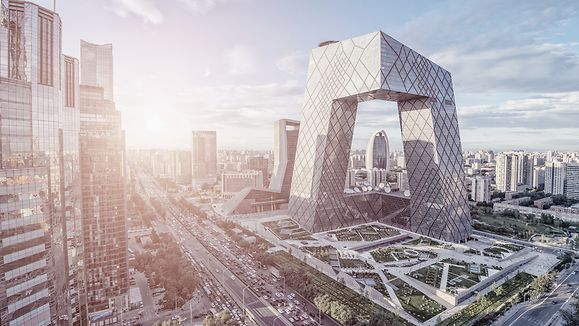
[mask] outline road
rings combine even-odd
[[[529,326],[534,325],[539,326],[548,326],[552,321],[554,316],[571,296],[579,290],[579,273],[574,273],[579,270],[579,265],[575,265],[573,269],[562,275],[557,281],[557,285],[549,295],[536,301],[530,301],[514,314],[504,321],[502,325],[509,326]]]
[[[156,314],[155,304],[154,299],[147,283],[146,276],[140,272],[136,272],[134,275],[136,285],[140,290],[141,295],[143,304],[142,312],[142,320],[148,320],[154,318]]]
[[[242,282],[231,272],[227,268],[223,263],[203,246],[184,225],[178,227],[163,223],[156,223],[166,226],[173,236],[180,244],[184,246],[194,255],[196,260],[202,262],[206,265],[207,269],[229,294],[239,306],[243,306],[244,302],[252,317],[256,319],[257,324],[262,325],[270,325],[279,323],[285,325],[292,325],[284,316],[279,314],[269,303],[258,296]],[[155,182],[148,177],[141,175],[145,190],[149,197],[157,198],[166,208],[168,213],[167,218],[173,222],[180,223],[181,212],[178,211],[171,205],[164,192],[159,189]]]

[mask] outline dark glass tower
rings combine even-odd
[[[366,169],[371,170],[375,168],[389,170],[389,144],[387,136],[385,130],[381,130],[376,132],[371,136],[367,147],[366,156]]]
[[[102,321],[106,324],[115,321],[123,308],[128,305],[128,243],[125,192],[125,155],[124,136],[121,126],[121,114],[116,109],[112,97],[112,44],[98,45],[81,41],[80,129],[80,157],[82,200],[82,229],[84,245],[84,262],[88,317],[90,324],[95,325]]]

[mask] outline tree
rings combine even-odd
[[[329,295],[325,294],[314,298],[314,304],[323,312],[328,314],[335,319],[341,323],[346,324],[351,323],[354,318],[354,315],[349,307],[337,301],[333,301]]]
[[[235,320],[232,317],[229,311],[230,310],[222,310],[222,311],[215,315],[216,316],[208,315],[203,321],[203,326],[231,326],[236,324]]]
[[[394,323],[394,319],[392,315],[387,315],[383,313],[379,312],[373,312],[370,316],[370,317],[367,323],[367,326],[374,326],[391,325]]]
[[[502,286],[501,286],[494,288],[494,292],[497,297],[501,297],[504,292],[504,288],[503,290]]]
[[[549,273],[547,274],[541,275],[536,278],[532,281],[530,285],[531,291],[533,297],[538,297],[543,293],[545,293],[551,290],[553,286],[553,283],[555,279],[555,274],[553,273]]]

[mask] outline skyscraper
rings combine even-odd
[[[82,210],[85,278],[87,301],[88,319],[91,325],[96,325],[102,322],[106,324],[116,321],[122,308],[128,305],[128,244],[125,190],[125,155],[124,136],[121,126],[121,113],[116,110],[113,96],[112,44],[99,45],[81,41],[80,129],[80,160],[82,199]]]
[[[545,193],[549,193],[555,195],[561,194],[561,195],[565,193],[565,187],[567,163],[560,162],[556,161],[557,162],[547,162],[545,165]]]
[[[565,195],[569,198],[579,200],[579,163],[568,163],[567,168],[566,174]]]
[[[381,130],[374,133],[370,138],[367,146],[366,155],[365,162],[366,160],[366,169],[371,170],[375,168],[380,169],[389,170],[389,144],[387,136],[385,130]]]
[[[216,182],[217,166],[216,131],[192,131],[192,176],[194,184],[211,183]]]
[[[543,166],[535,166],[533,170],[532,187],[536,189],[538,189],[542,184],[544,188],[545,180],[545,167]]]
[[[343,192],[358,104],[362,101],[378,99],[397,102],[410,189],[409,211],[404,221],[404,227],[414,232],[449,241],[463,241],[473,232],[467,202],[460,137],[450,73],[383,32],[377,32],[338,42],[324,42],[311,52],[300,133],[289,206],[289,215],[296,220],[301,227],[311,232],[318,232],[383,218],[382,213],[347,203],[366,194],[344,196]],[[376,200],[369,197],[385,197],[370,193],[368,200]]]
[[[0,324],[10,326],[76,324],[79,320],[78,292],[74,288],[78,271],[77,256],[68,250],[80,245],[75,228],[78,224],[79,204],[78,141],[77,60],[62,54],[61,39],[61,21],[58,14],[29,2],[1,0],[0,49],[0,156]]]
[[[513,164],[513,157],[511,154],[507,154],[501,153],[496,156],[496,170],[495,181],[497,190],[504,192],[509,191],[517,191],[517,175],[516,171],[518,166],[515,161]]]
[[[270,190],[280,192],[281,196],[288,201],[290,192],[294,169],[295,159],[300,127],[300,122],[295,120],[285,119],[280,119],[274,123],[274,168],[269,188]]]

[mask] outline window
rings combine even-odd
[[[73,59],[69,58],[65,58],[65,107],[75,107],[75,67]]]
[[[52,86],[53,84],[53,21],[51,17],[41,12],[39,16],[39,73],[38,80],[40,84]]]

